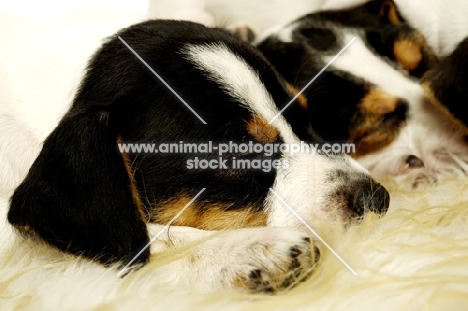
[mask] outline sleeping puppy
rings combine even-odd
[[[311,127],[325,139],[332,142],[352,142],[357,146],[354,155],[377,179],[390,175],[404,176],[402,181],[414,187],[436,183],[439,171],[449,171],[456,174],[463,171],[451,154],[468,154],[461,135],[453,135],[453,125],[433,110],[416,78],[437,64],[437,59],[419,31],[407,26],[392,1],[376,1],[349,10],[329,11],[307,15],[283,27],[271,30],[255,44],[288,81],[299,90],[309,83],[341,49],[356,36],[356,40],[303,92],[307,99],[307,108]],[[285,110],[285,117],[294,125],[294,117]],[[380,6],[369,10],[371,4]],[[444,146],[449,141],[449,147]]]
[[[168,245],[206,238],[212,230],[237,229],[201,245],[188,265],[174,268],[174,276],[198,280],[211,288],[234,288],[268,292],[282,289],[307,276],[318,256],[308,234],[300,230],[303,225],[285,206],[285,201],[312,227],[321,225],[324,221],[338,228],[368,211],[383,213],[388,209],[389,196],[386,190],[371,178],[366,170],[349,157],[341,154],[311,152],[260,154],[251,151],[231,150],[224,153],[197,150],[190,153],[145,153],[121,152],[119,147],[129,143],[168,144],[211,144],[233,143],[260,146],[279,144],[300,144],[300,139],[310,135],[303,107],[297,103],[287,113],[296,115],[295,124],[289,124],[276,107],[293,99],[291,88],[256,49],[223,30],[206,28],[196,23],[156,20],[125,28],[107,40],[92,58],[70,109],[45,141],[41,152],[11,198],[8,220],[21,233],[39,238],[63,251],[95,260],[105,265],[131,263],[135,268],[149,262],[150,250],[144,247],[149,241],[149,231],[172,223],[171,234],[160,238]],[[271,170],[235,168],[233,158],[251,161],[277,161]],[[188,162],[194,160],[227,164],[213,169],[189,167]],[[260,228],[266,225],[291,228]],[[324,142],[316,135],[316,144]]]
[[[418,32],[406,26],[385,25],[368,18],[364,21],[348,19],[345,24],[336,22],[342,16],[360,16],[351,11],[348,15],[341,11],[310,14],[275,32],[256,45],[279,71],[285,79],[298,89],[302,89],[353,37],[358,38],[343,54],[304,91],[307,101],[308,117],[315,130],[325,139],[332,142],[351,142],[356,144],[356,156],[367,154],[386,146],[395,138],[399,128],[406,120],[408,102],[419,98],[409,98],[408,89],[416,86],[411,80],[403,77],[399,73],[388,76],[387,72],[397,71],[401,66],[415,75],[420,75],[435,63],[435,59]],[[356,28],[361,25],[368,24],[370,28]],[[291,116],[288,121],[295,123]],[[288,110],[284,113],[288,119]]]

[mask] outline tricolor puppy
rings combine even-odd
[[[414,75],[421,76],[428,68],[433,66],[436,60],[418,32],[401,23],[398,14],[390,1],[373,1],[364,6],[342,11],[327,11],[307,15],[282,28],[273,30],[267,37],[259,42],[257,46],[279,71],[287,81],[300,90],[314,77],[354,38],[357,39],[303,92],[308,100],[304,109],[308,111],[310,122],[316,131],[326,140],[354,142],[357,146],[356,155],[368,154],[385,146],[395,139],[399,128],[406,120],[409,101],[417,101],[422,93],[412,96],[419,87],[412,80],[398,72],[400,68],[405,69]],[[291,124],[296,121],[289,118]]]
[[[163,226],[170,222],[202,189],[206,188],[172,224],[171,235],[164,235],[168,244],[206,237],[210,230],[238,229],[202,244],[188,265],[174,268],[174,275],[200,281],[200,287],[219,288],[237,288],[258,291],[275,291],[289,286],[296,279],[305,278],[318,257],[307,232],[301,231],[302,224],[275,195],[270,188],[313,227],[325,221],[337,227],[369,211],[384,213],[388,207],[389,196],[386,190],[371,178],[368,172],[349,157],[341,154],[279,153],[268,155],[234,150],[223,155],[223,160],[228,160],[226,168],[213,169],[189,168],[187,162],[195,158],[210,161],[219,159],[218,152],[173,153],[121,153],[117,145],[127,143],[212,143],[299,144],[302,137],[310,137],[311,131],[300,104],[296,102],[287,114],[296,114],[295,124],[291,124],[281,115],[269,123],[279,112],[277,107],[290,101],[294,95],[288,85],[256,49],[223,30],[206,28],[196,23],[159,20],[141,23],[123,30],[107,40],[92,58],[70,109],[44,143],[43,148],[26,177],[12,196],[8,219],[20,232],[38,237],[63,251],[93,259],[105,265],[116,263],[125,264],[137,255],[149,240],[148,224],[153,223]],[[277,160],[288,165],[273,166],[272,170],[238,169],[229,164],[233,158],[248,160]],[[149,261],[150,251],[146,248],[132,264],[143,264]],[[193,111],[183,104],[180,98],[185,100]],[[155,72],[165,81],[166,85],[157,78]],[[315,135],[315,143],[323,142]],[[291,227],[285,229],[264,226]],[[181,97],[175,96],[169,86]],[[139,60],[129,48],[139,55]],[[152,71],[141,60],[145,61]]]
[[[307,99],[302,104],[315,131],[326,140],[334,142],[353,142],[356,146],[355,157],[377,178],[393,175],[409,175],[411,188],[436,181],[437,169],[460,169],[456,161],[447,159],[451,153],[460,153],[460,136],[451,136],[453,126],[434,111],[417,79],[437,64],[437,59],[421,33],[405,24],[392,1],[373,1],[361,6],[347,10],[328,11],[307,15],[285,26],[271,30],[256,45],[274,65],[287,81],[297,89],[301,89],[329,63],[353,38],[357,39],[303,92]],[[284,116],[291,124],[295,124],[294,115],[289,115],[287,109]],[[434,160],[435,153],[446,155],[444,160]],[[449,142],[450,147],[443,146]]]

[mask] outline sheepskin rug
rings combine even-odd
[[[331,253],[323,247],[320,263],[310,278],[289,291],[276,295],[253,295],[234,292],[202,292],[193,287],[187,286],[183,279],[176,280],[168,267],[171,261],[181,260],[186,250],[173,250],[152,256],[150,264],[123,279],[118,277],[116,268],[105,268],[92,262],[64,254],[44,244],[24,239],[15,233],[6,221],[8,202],[14,188],[23,177],[40,148],[40,142],[57,123],[71,97],[86,59],[99,44],[99,40],[119,28],[144,19],[145,1],[134,1],[130,4],[113,1],[102,1],[102,7],[96,7],[97,1],[87,1],[94,4],[93,10],[48,1],[30,2],[29,7],[11,2],[0,4],[0,38],[1,42],[0,79],[0,310],[462,310],[468,310],[468,180],[446,178],[433,188],[410,191],[406,190],[390,179],[382,181],[391,194],[391,205],[387,214],[381,218],[372,213],[345,231],[329,229],[319,233],[358,274],[353,274]]]
[[[392,196],[392,203],[388,214],[380,219],[371,213],[359,224],[340,234],[327,233],[323,236],[358,274],[352,274],[329,252],[323,252],[321,262],[310,279],[287,292],[274,296],[250,295],[231,292],[202,293],[182,285],[174,285],[169,271],[164,267],[175,257],[173,253],[153,255],[151,263],[133,274],[122,279],[118,278],[116,269],[106,269],[94,263],[63,254],[47,246],[31,242],[13,235],[3,220],[2,225],[2,249],[0,255],[0,304],[2,310],[269,310],[467,310],[468,303],[468,182],[457,180],[448,180],[431,190],[409,192],[401,190],[391,182],[385,183]],[[4,215],[8,201],[2,196],[1,208]]]

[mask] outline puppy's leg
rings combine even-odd
[[[168,231],[159,225],[149,225],[149,231],[151,236],[161,235],[151,244],[151,253],[158,252],[172,248],[179,248],[193,243],[193,247],[188,248],[186,256],[170,264],[171,271],[177,271],[178,282],[190,287],[191,285],[203,290],[215,290],[238,289],[250,292],[274,292],[294,286],[309,275],[319,257],[318,249],[311,250],[310,238],[307,234],[289,228],[269,227],[241,229],[219,232],[201,230],[188,227],[171,227]]]

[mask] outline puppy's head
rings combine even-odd
[[[408,118],[408,113],[410,105],[420,105],[425,100],[420,88],[416,82],[416,78],[435,65],[437,60],[419,32],[411,28],[398,19],[398,14],[392,1],[374,1],[368,5],[344,11],[331,11],[308,15],[282,28],[269,33],[257,46],[285,78],[290,83],[299,90],[303,89],[308,100],[306,109],[310,119],[310,125],[325,139],[332,142],[353,142],[356,146],[355,157],[380,150],[395,140]]]
[[[280,113],[278,107],[286,104],[294,98],[286,83],[258,51],[223,30],[209,29],[194,23],[170,21],[148,21],[123,30],[108,40],[92,59],[70,110],[44,143],[43,149],[24,180],[12,196],[8,219],[20,231],[34,233],[56,247],[74,254],[80,254],[106,264],[127,261],[134,257],[149,240],[145,225],[148,220],[165,224],[175,217],[173,225],[184,225],[207,229],[223,229],[270,224],[288,225],[292,219],[279,210],[279,201],[271,197],[272,189],[307,219],[336,215],[341,220],[361,215],[366,210],[384,212],[388,206],[388,192],[369,177],[368,172],[344,154],[301,152],[292,155],[282,149],[269,153],[252,152],[248,149],[212,150],[198,148],[170,153],[157,149],[165,143],[181,147],[183,142],[198,145],[259,144],[263,149],[268,144],[299,144],[302,137],[311,137],[309,122],[299,102],[293,103],[287,113],[294,115],[295,123],[289,123]],[[147,150],[120,148],[129,143],[145,143]],[[145,263],[150,256],[147,249],[133,263]],[[241,158],[249,167],[241,167],[233,160]],[[190,201],[202,188],[206,190],[194,201]],[[189,207],[179,216],[174,217],[189,203]],[[323,143],[317,134],[312,142]],[[265,163],[273,164],[265,171]],[[145,63],[135,56],[130,47]]]

